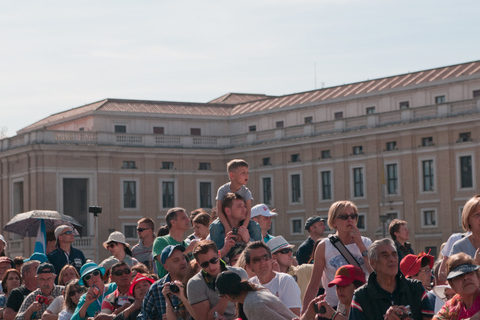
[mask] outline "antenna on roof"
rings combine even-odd
[[[316,67],[316,63],[314,63],[314,88],[317,89],[317,82]]]

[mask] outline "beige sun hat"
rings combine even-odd
[[[118,231],[115,231],[111,233],[108,238],[103,244],[103,245],[107,250],[107,245],[112,242],[121,243],[128,247],[130,246],[125,240],[125,235]]]

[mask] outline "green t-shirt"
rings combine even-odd
[[[162,252],[165,247],[169,245],[175,245],[180,244],[186,247],[185,243],[184,241],[180,242],[178,242],[169,235],[165,235],[167,236],[158,237],[154,240],[152,252],[156,264],[157,270],[158,275],[160,279],[167,275],[168,273],[163,267],[163,265],[157,260],[157,256],[161,255]]]

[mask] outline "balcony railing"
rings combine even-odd
[[[320,135],[345,132],[405,123],[460,116],[461,115],[480,113],[480,100],[473,99],[463,101],[399,110],[388,112],[314,123],[309,123],[300,125],[221,137],[213,136],[188,136],[141,134],[134,134],[99,132],[80,132],[39,130],[0,140],[0,152],[34,144],[86,145],[108,146],[113,145],[135,147],[170,148],[195,148],[199,149],[206,148],[225,149],[244,145],[248,145]]]

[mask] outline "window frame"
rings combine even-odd
[[[329,167],[323,167],[318,169],[318,178],[319,192],[318,199],[319,197],[319,202],[331,202],[334,198],[334,184],[333,173],[333,169]],[[323,173],[327,173],[325,172],[330,172],[330,198],[324,198],[324,188],[323,177]]]
[[[159,181],[159,189],[160,193],[159,200],[159,208],[162,209],[169,209],[177,206],[178,202],[178,185],[177,178],[160,178]],[[173,190],[174,194],[173,199],[174,205],[171,207],[167,207],[163,206],[163,183],[165,182],[173,182]]]
[[[134,241],[138,240],[138,235],[136,230],[137,228],[137,223],[122,223],[122,232],[125,236],[126,241],[129,242],[130,239],[130,241]],[[134,232],[136,236],[132,238],[133,237],[128,237],[128,235],[126,231],[125,227],[133,227],[135,231]]]
[[[290,235],[293,236],[304,235],[304,217],[290,217],[289,219],[289,223]],[[300,232],[294,232],[293,223],[294,220],[299,220],[300,222]]]
[[[390,162],[385,162],[385,180],[387,195],[400,195],[400,182],[399,165],[398,161],[391,161],[393,162],[388,161]],[[394,193],[390,193],[389,186],[390,179],[388,169],[390,165],[395,165],[396,167],[396,179],[392,179],[392,180],[396,180],[396,192]]]
[[[350,168],[351,179],[349,180],[351,181],[350,186],[352,198],[357,199],[365,199],[367,195],[365,173],[365,165],[363,164],[360,164],[356,165],[351,165]],[[362,171],[362,182],[361,186],[362,186],[363,195],[359,196],[356,196],[355,192],[356,188],[355,189],[356,184],[355,177],[355,169],[361,169]]]
[[[421,227],[424,228],[437,228],[439,225],[438,216],[438,212],[437,208],[422,208],[421,211]],[[431,225],[429,225],[425,224],[425,213],[432,211],[434,212],[435,224]]]
[[[303,204],[303,193],[302,182],[303,184],[302,173],[299,171],[295,171],[293,172],[289,172],[288,175],[288,181],[289,201],[289,205],[299,205]],[[293,184],[292,177],[298,175],[299,177],[299,194],[300,192],[298,199],[299,201],[294,202],[293,195],[294,197],[293,190]]]
[[[436,162],[434,158],[430,157],[428,158],[420,158],[419,161],[419,171],[421,175],[419,180],[420,184],[420,193],[432,193],[436,192],[436,170],[435,165],[436,167]],[[432,163],[430,170],[431,171],[431,175],[427,176],[424,171],[425,167],[425,162],[429,161],[427,162],[433,162]],[[428,177],[432,180],[431,187],[431,189],[427,190],[425,188],[425,182]]]
[[[455,154],[456,158],[456,163],[457,191],[467,191],[476,190],[476,178],[475,157],[475,152],[460,152]],[[461,163],[460,158],[464,157],[468,157],[466,156],[471,156],[472,172],[472,187],[462,187],[461,174]]]
[[[274,180],[273,175],[264,175],[260,176],[260,195],[261,203],[263,203],[267,205],[268,206],[274,206]],[[264,179],[270,179],[270,195],[271,199],[270,203],[267,203],[265,200],[264,180]]]
[[[126,211],[135,211],[140,210],[140,187],[139,178],[122,178],[120,179],[121,185],[120,183],[121,187],[120,191],[121,195],[120,199],[121,203],[120,206],[121,210]],[[124,205],[125,203],[124,184],[126,182],[135,182],[135,207],[130,208],[130,207],[126,208]]]
[[[210,209],[214,208],[216,205],[214,190],[214,180],[212,179],[197,179],[197,204],[197,208]],[[202,200],[201,197],[201,184],[204,183],[210,183],[210,197],[211,207],[205,207],[201,205]]]

